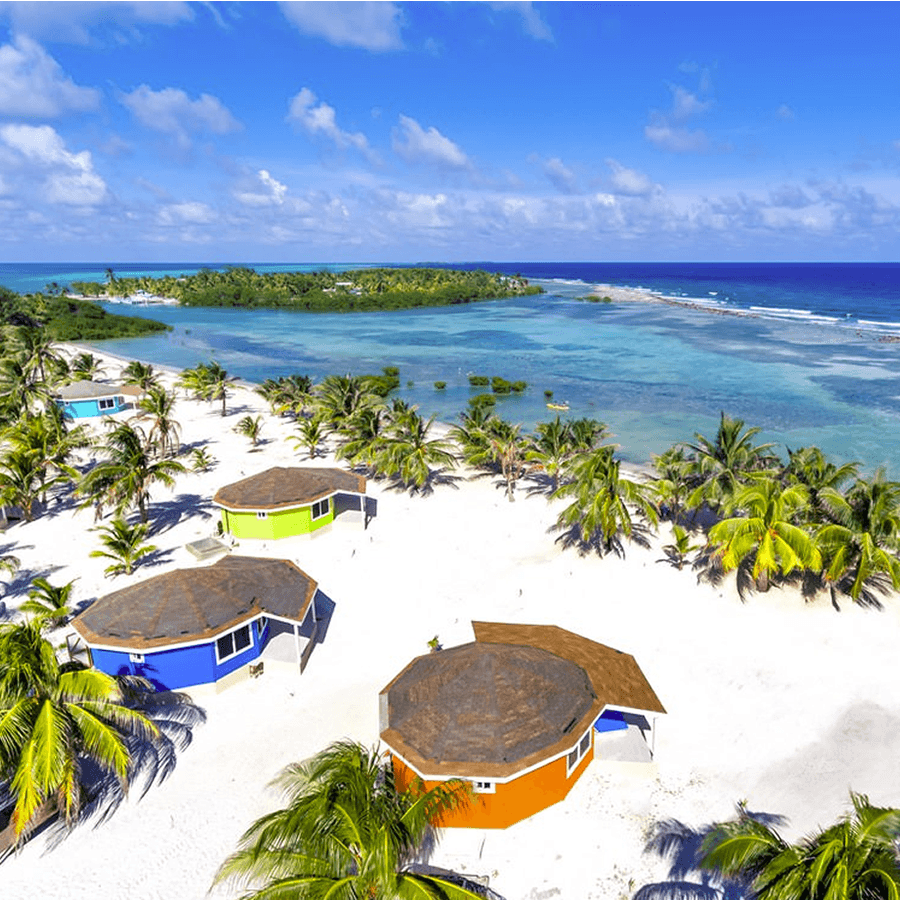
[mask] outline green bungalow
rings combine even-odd
[[[213,498],[213,503],[222,509],[222,529],[239,539],[274,539],[315,533],[332,523],[337,514],[357,511],[364,524],[367,516],[366,477],[335,468],[313,467],[274,467],[221,488]]]

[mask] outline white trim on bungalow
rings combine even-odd
[[[314,621],[318,621],[315,610],[315,593],[309,607],[301,620],[291,619],[264,611],[254,617],[243,620],[217,633],[204,638],[191,639],[181,642],[142,648],[138,651],[130,650],[133,644],[129,646],[104,644],[90,640],[79,633],[80,638],[93,649],[124,653],[139,652],[145,655],[149,654],[190,647],[206,645],[214,642],[220,637],[229,632],[248,624],[252,624],[263,618],[279,621],[295,626],[302,626],[310,612]],[[140,637],[134,640],[142,640]]]
[[[279,506],[266,508],[244,507],[235,507],[227,506],[220,502],[213,500],[213,505],[232,513],[257,513],[264,512],[269,514],[273,513],[298,509],[306,507],[310,507],[315,503],[325,500],[330,500],[334,497],[340,495],[347,495],[366,499],[367,495],[365,492],[358,492],[346,490],[338,490],[329,494],[309,500],[299,501],[293,505],[285,506]]]

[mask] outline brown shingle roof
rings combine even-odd
[[[318,584],[288,560],[228,556],[210,566],[178,570],[160,575],[102,597],[73,620],[73,625],[88,643],[128,648],[145,649],[211,638],[261,614],[268,614],[301,623],[316,592]]]
[[[557,627],[472,622],[477,642],[416,658],[381,692],[387,703],[387,728],[380,734],[383,741],[424,776],[504,778],[567,751],[608,705],[648,712],[665,712],[633,657]]]
[[[213,499],[214,503],[233,511],[284,509],[308,504],[337,492],[364,494],[366,489],[366,477],[336,468],[310,467],[274,467],[260,473],[220,488]]]
[[[56,396],[64,400],[79,400],[111,397],[128,393],[121,385],[102,384],[88,380],[81,380],[62,386],[56,390]]]

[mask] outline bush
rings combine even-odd
[[[495,376],[491,380],[491,388],[493,393],[505,395],[510,393],[512,386],[510,382],[503,378]]]
[[[526,390],[527,386],[527,382],[523,380],[518,380],[513,382],[510,386],[512,392],[517,393],[522,393]]]
[[[547,389],[545,390],[544,391],[544,397],[548,400],[552,399],[554,391]]]
[[[387,366],[382,369],[384,374],[391,377],[395,377],[399,375],[399,368],[394,366]]]
[[[491,408],[495,406],[496,402],[496,398],[490,394],[479,394],[469,398],[468,405],[472,408]]]
[[[444,390],[446,387],[446,382],[442,381],[434,381],[434,388],[437,390]]]
[[[474,375],[469,375],[469,384],[474,387],[481,387],[486,386],[490,383],[490,379],[486,376]]]

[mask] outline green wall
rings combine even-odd
[[[314,521],[311,518],[311,505],[292,509],[269,511],[265,518],[258,518],[256,512],[233,512],[222,509],[222,528],[238,539],[275,539],[311,533],[331,523],[334,517],[334,507],[333,498],[329,498],[329,512]]]

